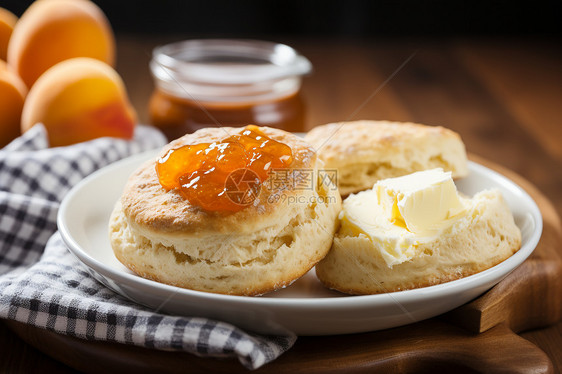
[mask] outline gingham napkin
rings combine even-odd
[[[45,127],[37,125],[0,151],[0,318],[15,320],[59,333],[85,339],[115,342],[165,350],[186,351],[200,356],[219,357],[237,357],[244,366],[253,370],[273,360],[290,348],[296,340],[296,336],[263,336],[247,333],[229,324],[213,320],[165,315],[136,304],[106,288],[91,277],[80,262],[68,252],[57,230],[56,217],[60,201],[71,187],[93,171],[127,156],[164,145],[166,141],[159,131],[146,126],[138,126],[133,141],[103,138],[67,147],[48,148]]]

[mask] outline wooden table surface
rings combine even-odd
[[[469,151],[512,170],[529,180],[549,198],[560,216],[562,212],[562,51],[559,41],[546,39],[466,39],[428,40],[402,39],[366,40],[278,38],[274,40],[292,45],[311,60],[315,72],[304,80],[303,92],[308,108],[307,128],[329,122],[362,119],[382,119],[417,122],[448,127],[460,133]],[[124,80],[141,122],[148,123],[147,102],[153,87],[148,65],[152,48],[157,45],[186,38],[186,36],[146,37],[120,35],[118,39],[118,69]],[[18,373],[69,372],[73,370],[43,354],[22,341],[0,322],[0,372]],[[562,373],[562,322],[554,326],[522,333],[521,336],[540,347],[550,358],[556,370]]]

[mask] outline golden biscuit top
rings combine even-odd
[[[139,227],[153,231],[187,233],[213,231],[220,233],[236,232],[250,230],[279,208],[282,204],[281,200],[271,199],[276,194],[294,195],[301,192],[291,188],[292,182],[290,177],[276,180],[276,184],[270,184],[268,188],[261,187],[261,191],[255,201],[240,211],[234,213],[216,212],[210,212],[192,204],[180,195],[176,189],[166,191],[159,182],[155,167],[157,159],[148,161],[131,175],[124,189],[121,201],[125,215],[130,222]],[[259,128],[269,138],[287,145],[291,148],[293,155],[293,160],[289,170],[316,170],[316,156],[312,147],[302,139],[293,134],[277,129],[266,127]],[[192,134],[188,134],[167,144],[160,153],[160,157],[164,155],[171,149],[175,149],[185,145],[220,141],[228,136],[240,133],[243,128],[221,127],[223,128],[204,128]]]
[[[431,142],[446,139],[461,141],[460,136],[453,131],[439,126],[428,126],[420,124],[385,121],[365,121],[331,123],[313,128],[304,138],[318,151],[321,158],[330,166],[335,166],[348,163],[353,160],[361,160],[365,157],[370,157],[373,153],[386,152],[395,152],[421,141]]]

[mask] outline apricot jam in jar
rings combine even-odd
[[[300,92],[302,76],[311,72],[311,64],[306,58],[287,45],[254,40],[207,39],[182,41],[158,47],[154,50],[150,68],[155,81],[155,89],[150,100],[149,109],[151,122],[165,133],[167,137],[171,140],[204,127],[241,126],[249,123],[279,128],[289,131],[304,131],[305,108]]]

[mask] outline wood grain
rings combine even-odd
[[[390,372],[425,373],[443,370],[460,373],[498,373],[502,372],[517,373],[553,373],[554,369],[547,355],[533,344],[515,334],[504,324],[498,325],[481,334],[475,334],[436,319],[380,332],[341,336],[300,338],[292,349],[277,360],[255,371],[257,373],[386,373]],[[7,325],[19,334],[26,342],[82,372],[96,374],[101,372],[116,373],[120,372],[153,373],[185,373],[188,367],[190,373],[242,373],[247,371],[236,360],[209,360],[185,353],[158,351],[131,346],[122,346],[91,341],[80,341],[53,333],[35,329],[23,324],[10,321]]]
[[[562,70],[560,64],[562,49],[558,48],[549,48],[541,43],[527,43],[525,48],[508,44],[496,43],[489,43],[477,45],[470,43],[464,43],[455,49],[459,55],[459,59],[471,72],[477,76],[495,97],[503,103],[517,118],[519,123],[526,128],[528,133],[544,146],[546,151],[558,160],[562,160],[562,148],[559,143],[562,138],[562,128],[559,115],[560,111],[558,98],[562,96]]]
[[[451,324],[446,317],[391,330],[343,337],[300,338],[294,348],[260,372],[370,372],[374,370],[411,372],[455,369],[459,372],[503,372],[514,367],[520,372],[560,372],[562,368],[562,323],[536,330],[560,319],[560,288],[557,282],[530,282],[524,274],[540,275],[545,279],[560,278],[560,214],[562,210],[562,141],[560,121],[562,113],[561,51],[556,40],[404,40],[342,40],[279,38],[310,58],[316,71],[304,80],[303,93],[309,107],[308,128],[322,123],[361,118],[412,121],[449,127],[460,133],[470,151],[519,174],[524,179],[517,179],[536,199],[548,224],[537,252],[526,263],[509,276],[517,278],[519,283],[502,283],[485,296],[465,306],[464,315],[476,315],[465,327]],[[146,108],[153,85],[148,68],[151,50],[155,45],[187,38],[187,35],[144,37],[121,35],[118,39],[118,70],[123,77],[142,123],[148,121]],[[74,372],[69,368],[34,349],[0,324],[0,372]],[[120,351],[121,363],[113,361],[104,367],[104,359],[91,360],[91,354],[98,348],[69,341],[59,353],[64,358],[72,357],[74,367],[89,371],[105,369],[111,372],[135,369],[146,372],[152,359],[150,351],[128,353]],[[177,367],[189,372],[244,372],[238,362],[201,359],[190,355],[169,354],[178,360]],[[22,334],[32,343],[44,349],[54,349],[52,337],[42,335],[42,330]],[[407,352],[390,349],[389,341],[398,346],[400,333],[408,338],[404,343],[417,348],[420,353],[415,361]],[[385,85],[387,79],[415,51],[415,56]],[[110,357],[115,347],[97,343]],[[499,324],[498,315],[505,315],[505,324]],[[516,335],[510,332],[511,328],[517,331],[532,329]],[[483,357],[483,351],[496,355]],[[471,358],[461,362],[458,357]]]

